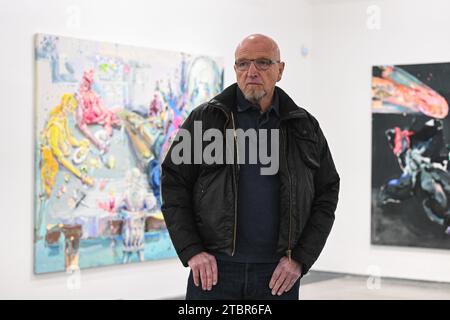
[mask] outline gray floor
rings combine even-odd
[[[450,283],[442,283],[383,278],[373,281],[367,277],[327,272],[310,271],[301,281],[300,294],[300,300],[420,300],[450,300]],[[175,297],[176,300],[181,300],[185,297]]]
[[[311,272],[311,274],[304,277],[300,290],[300,299],[303,300],[420,300],[450,300],[450,283],[441,283],[421,281],[404,280],[387,278],[382,278],[374,281],[368,277],[320,272]]]
[[[338,273],[324,272],[314,271],[310,271],[302,278],[301,283],[302,286],[323,281],[331,280],[333,279],[345,277],[345,274]]]

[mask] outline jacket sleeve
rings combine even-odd
[[[329,147],[321,129],[318,126],[318,141],[320,165],[315,174],[314,179],[315,195],[312,203],[310,215],[303,230],[297,246],[292,250],[292,258],[302,264],[302,276],[306,274],[319,256],[325,244],[331,230],[335,217],[335,210],[337,205],[339,189],[340,179],[335,167]]]
[[[175,138],[161,165],[162,172],[161,177],[161,188],[162,204],[161,209],[173,244],[179,258],[186,268],[190,258],[204,250],[200,236],[196,228],[193,209],[192,193],[198,174],[198,165],[193,164],[193,152],[191,152],[191,163],[174,164],[172,156],[173,150],[175,146],[182,142],[182,139]],[[180,128],[189,131],[191,139],[193,139],[194,125],[196,110],[194,110],[184,122]],[[193,140],[191,140],[191,145],[193,149]]]

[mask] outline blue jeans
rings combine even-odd
[[[276,295],[272,295],[269,283],[273,273],[278,263],[240,263],[217,260],[218,274],[218,283],[212,287],[212,291],[203,291],[200,283],[200,287],[195,286],[193,279],[192,270],[190,273],[187,286],[186,300],[278,300],[299,300],[299,294],[300,278],[288,292],[284,292],[281,296]]]

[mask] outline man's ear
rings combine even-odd
[[[278,77],[277,82],[281,80],[285,65],[285,62],[280,62],[279,65],[279,73]]]

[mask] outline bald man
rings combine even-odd
[[[285,66],[281,60],[279,47],[273,39],[259,33],[244,38],[236,47],[234,68],[237,82],[209,101],[194,109],[182,125],[183,138],[174,141],[162,164],[162,210],[173,244],[183,265],[191,269],[187,286],[186,299],[275,299],[298,300],[300,279],[306,274],[321,253],[333,225],[338,198],[340,177],[337,172],[326,140],[316,119],[304,109],[298,106],[276,83],[281,80]],[[193,137],[199,130],[206,136],[201,143],[203,158],[212,148],[223,147],[216,150],[214,161],[196,161],[195,153],[188,155],[189,161],[178,161],[176,157],[186,137]]]

